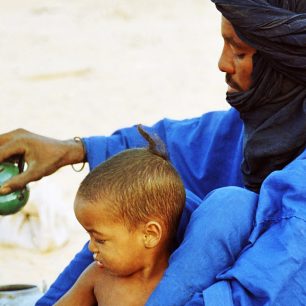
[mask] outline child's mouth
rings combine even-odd
[[[94,252],[93,257],[96,263],[99,268],[103,268],[104,266],[102,262],[97,259],[97,253],[96,255]]]
[[[103,263],[97,260],[96,259],[96,263],[99,268],[103,268],[104,267]]]

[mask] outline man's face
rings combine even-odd
[[[228,84],[228,88],[227,92],[229,93],[247,91],[251,87],[252,83],[253,60],[253,56],[256,52],[256,50],[245,43],[238,37],[233,27],[229,21],[222,16],[222,23],[221,28],[222,34],[224,41],[224,45],[222,53],[220,57],[218,66],[221,71],[226,73],[226,83]]]
[[[110,275],[123,276],[131,275],[142,271],[144,264],[146,251],[143,242],[143,228],[141,225],[134,230],[129,230],[122,221],[117,218],[113,214],[109,212],[109,203],[105,204],[101,202],[93,203],[86,201],[79,197],[77,197],[75,201],[74,208],[75,214],[79,222],[83,226],[90,236],[89,250],[93,253],[97,265]]]

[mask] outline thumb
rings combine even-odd
[[[24,172],[15,176],[8,180],[4,182],[0,188],[0,195],[3,195],[8,194],[17,190],[19,190],[25,187],[25,185],[32,181],[35,181],[40,179],[41,178],[34,175],[33,176],[33,172],[28,169]]]

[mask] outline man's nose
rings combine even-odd
[[[232,50],[227,46],[225,45],[222,51],[221,55],[219,59],[218,66],[220,71],[230,74],[234,74],[235,72],[235,66],[234,66]]]

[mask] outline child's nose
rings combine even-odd
[[[90,251],[90,252],[95,253],[97,253],[97,248],[92,240],[93,239],[90,239],[88,247]]]

